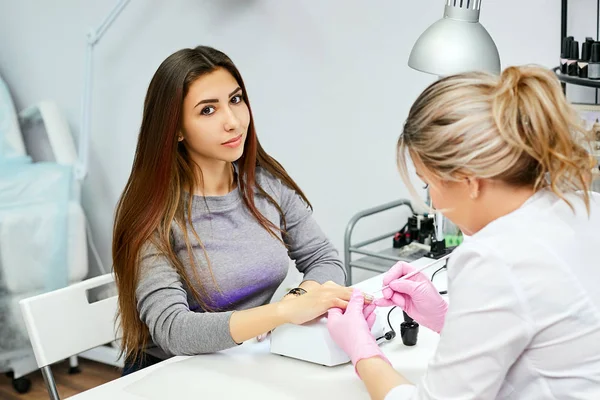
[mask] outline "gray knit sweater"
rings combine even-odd
[[[330,280],[344,285],[345,273],[336,250],[314,220],[310,210],[298,194],[263,169],[257,168],[257,181],[283,210],[287,225],[287,233],[283,238],[290,251],[267,232],[248,211],[238,189],[219,197],[194,197],[192,207],[192,222],[206,249],[219,290],[213,283],[203,251],[199,245],[192,247],[196,257],[198,275],[211,297],[208,302],[222,312],[205,312],[198,305],[174,268],[154,246],[147,244],[142,251],[140,278],[137,285],[137,307],[142,320],[148,327],[153,342],[145,351],[160,358],[166,358],[172,355],[192,355],[219,351],[236,345],[230,334],[229,320],[233,311],[256,307],[269,303],[274,293],[287,275],[290,258],[295,261],[298,270],[304,274],[304,279],[323,283]],[[278,211],[263,195],[255,194],[255,203],[260,212],[277,226],[283,227]],[[187,269],[191,271],[181,229],[173,223],[171,238],[174,250]]]

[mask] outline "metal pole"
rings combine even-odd
[[[105,19],[97,30],[88,32],[87,37],[87,43],[85,56],[84,75],[84,87],[81,108],[81,121],[78,151],[78,162],[75,169],[76,178],[80,181],[84,180],[87,174],[89,145],[89,138],[91,130],[91,111],[92,95],[93,73],[93,48],[130,1],[131,0],[120,0],[117,4]]]
[[[568,4],[568,0],[561,0],[561,32],[560,41],[561,41],[560,45],[562,49],[562,44],[563,38],[567,38],[567,28],[568,28],[567,24]],[[561,82],[561,86],[566,97],[566,84],[565,82]]]
[[[562,0],[561,3],[561,47],[562,45],[562,39],[566,37],[567,37],[567,22],[568,0]]]
[[[42,374],[47,387],[48,393],[51,400],[60,400],[56,385],[50,366],[45,366],[41,368]]]
[[[600,0],[596,1],[596,41],[600,40],[599,38],[600,36]],[[596,89],[596,104],[598,104],[598,89]]]

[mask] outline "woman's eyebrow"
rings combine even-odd
[[[210,103],[217,103],[220,101],[217,99],[206,99],[199,101],[194,107],[194,108],[201,104]],[[227,96],[231,97],[238,92],[241,91],[241,87],[238,87]]]

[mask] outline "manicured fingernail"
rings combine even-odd
[[[369,301],[373,301],[374,299],[375,298],[371,295],[367,294],[364,295],[365,300]]]

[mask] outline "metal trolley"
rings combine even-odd
[[[346,270],[347,278],[346,285],[352,285],[352,268],[356,268],[366,270],[383,273],[389,270],[393,265],[399,261],[413,261],[428,254],[430,250],[427,245],[413,244],[400,248],[389,247],[381,251],[372,251],[364,248],[367,246],[385,239],[390,239],[397,233],[399,229],[359,242],[353,243],[352,238],[356,224],[363,219],[387,211],[400,207],[408,207],[413,215],[414,211],[410,201],[405,199],[400,199],[385,204],[364,210],[359,212],[352,217],[346,228],[344,240],[344,265]],[[353,253],[359,254],[363,256],[354,260],[352,259]]]

